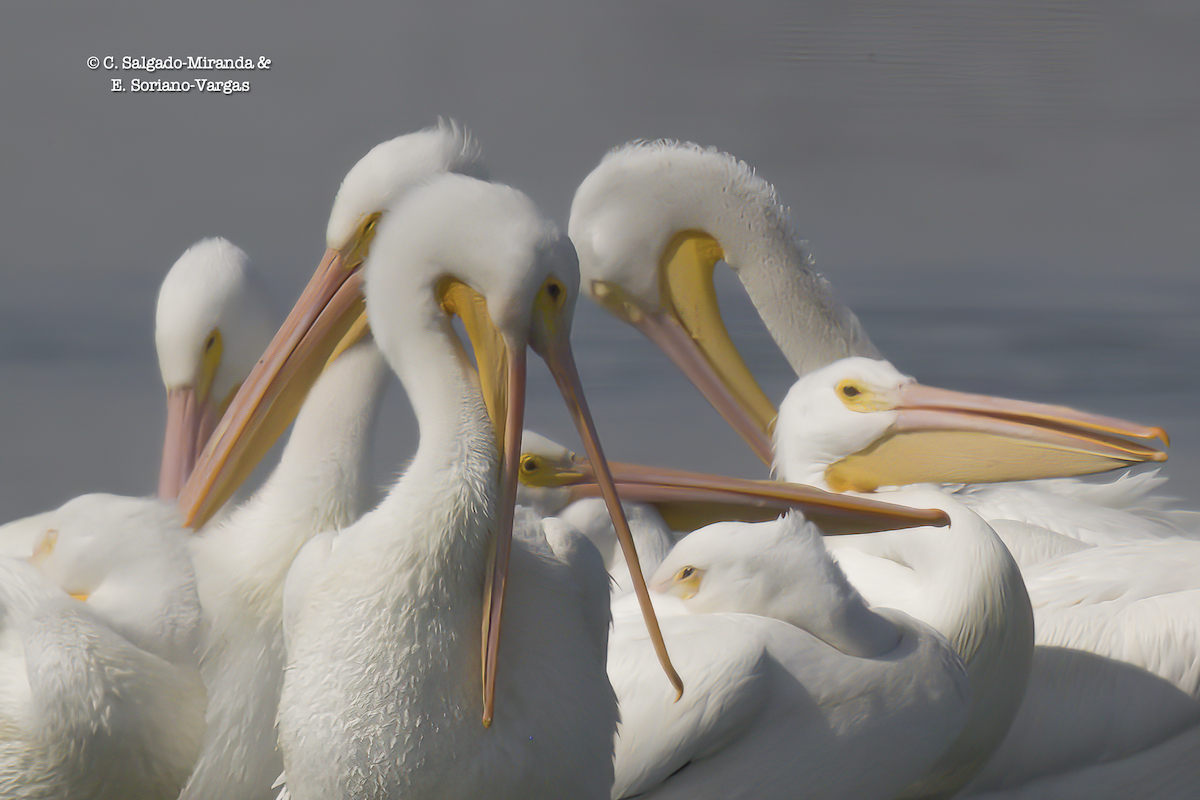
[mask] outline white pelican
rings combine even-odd
[[[575,277],[571,245],[514,189],[445,174],[406,195],[382,222],[366,267],[367,306],[377,343],[408,392],[422,432],[417,455],[381,505],[338,535],[322,569],[313,570],[289,636],[289,658],[278,720],[289,791],[294,798],[381,797],[606,797],[612,781],[611,747],[617,709],[604,670],[607,589],[601,562],[583,538],[539,530],[529,516],[514,524],[519,533],[511,553],[513,576],[495,685],[495,716],[489,728],[479,723],[488,713],[480,698],[480,644],[495,648],[481,608],[491,543],[501,552],[515,491],[516,443],[523,413],[524,351],[528,340],[543,350],[557,372],[557,348],[566,345]],[[450,310],[464,317],[478,364],[477,374],[450,325]]]
[[[581,184],[572,203],[569,232],[579,251],[582,288],[610,312],[638,327],[668,354],[765,462],[773,463],[769,430],[776,413],[730,341],[717,307],[711,272],[722,259],[736,272],[776,343],[799,376],[846,356],[878,357],[854,315],[834,297],[829,285],[813,269],[811,257],[803,250],[771,185],[755,175],[747,165],[718,150],[671,142],[635,142],[611,151]],[[1045,458],[1023,459],[1021,478],[1080,475],[1079,463]],[[1128,460],[1091,461],[1094,471],[1165,458],[1164,454],[1139,445],[1130,449]],[[1166,438],[1161,429],[1118,423],[1108,432],[1140,439]],[[1120,494],[1094,491],[1088,502],[1121,501]],[[1137,513],[1135,526],[1158,531],[1158,514],[1143,522]],[[1059,485],[1030,489],[1063,491]],[[938,480],[936,473],[916,480]],[[933,467],[932,458],[921,463]]]
[[[555,516],[587,537],[598,550],[612,579],[612,590],[615,597],[630,592],[633,588],[627,577],[624,559],[614,527],[603,499],[596,497],[581,498],[573,495],[570,482],[583,477],[582,473],[571,471],[577,459],[567,448],[532,431],[524,430],[522,436],[517,502],[544,517]],[[649,504],[622,502],[623,507],[640,561],[643,577],[648,579],[674,543],[674,535],[660,514]]]
[[[936,492],[911,492],[905,502],[942,507],[951,517],[951,527],[873,534],[907,550],[915,576],[923,582],[935,630],[898,612],[869,610],[814,537],[794,520],[762,524],[720,523],[684,537],[655,573],[655,585],[703,611],[745,611],[782,618],[788,625],[751,616],[714,614],[663,617],[664,634],[691,693],[675,705],[647,684],[637,636],[626,635],[619,614],[610,646],[609,671],[623,711],[617,749],[617,782],[613,796],[688,797],[792,797],[800,786],[820,797],[895,797],[908,787],[949,792],[964,784],[1002,735],[1009,722],[996,706],[1020,699],[1032,642],[1032,624],[1004,549],[977,516]],[[980,698],[975,686],[983,674],[993,682],[991,693]]]
[[[158,295],[155,336],[160,371],[167,394],[167,418],[157,495],[164,499],[174,499],[193,468],[196,459],[221,414],[271,338],[275,324],[260,278],[253,270],[245,253],[227,240],[217,237],[199,241],[182,254],[165,276]],[[26,557],[54,510],[0,525],[0,553]]]
[[[371,339],[355,342],[365,331],[360,323],[352,328],[307,397],[295,389],[275,405],[274,414],[290,418],[296,404],[304,400],[281,460],[261,489],[220,523],[206,526],[191,542],[207,624],[202,668],[209,694],[205,745],[197,766],[181,797],[185,800],[251,798],[265,795],[282,769],[282,758],[275,743],[275,725],[285,660],[282,631],[284,579],[298,552],[317,532],[341,529],[355,521],[364,509],[369,446],[388,371]],[[368,251],[377,220],[396,195],[424,179],[444,171],[479,171],[480,150],[467,130],[445,123],[378,144],[349,171],[336,196],[327,227],[327,259],[356,270]],[[271,442],[261,441],[237,462],[216,446],[207,450],[197,467],[197,480],[226,486],[222,474],[249,472],[244,459],[261,457]],[[237,415],[251,413],[262,400],[251,388],[264,385],[255,374],[245,395],[238,394],[225,429],[241,430]],[[281,330],[292,331],[298,316],[312,313],[301,301]],[[318,270],[313,281],[327,280],[329,270]],[[193,505],[183,510],[198,523]],[[262,369],[273,368],[274,361],[264,360]],[[203,508],[214,509],[221,503],[213,500]]]
[[[900,373],[887,361],[850,357],[821,368],[798,380],[782,403],[776,433],[776,472],[786,480],[834,490],[873,491],[881,486],[934,482],[952,484],[1018,480],[1038,475],[1093,472],[1143,460],[1160,460],[1165,454],[1141,444],[1115,437],[1116,433],[1149,438],[1157,430],[1063,408],[958,393],[927,387]],[[1040,536],[1023,526],[1000,525],[997,532],[1003,537],[1012,528],[1012,549],[1025,565],[1075,548],[1058,543],[1062,536],[1089,544],[1124,540],[1136,530],[1161,537],[1183,533],[1185,516],[1173,521],[1169,513],[1119,510],[1115,493],[1065,479],[969,486],[955,492],[957,498],[992,523],[1010,520],[1042,528]],[[1138,478],[1123,478],[1117,482],[1145,486]],[[1088,502],[1095,495],[1106,496],[1106,502]],[[1043,423],[1058,425],[1058,432],[1050,431]]]
[[[1200,541],[1175,538],[1074,549],[1023,570],[1036,620],[1036,645],[1029,685],[1009,734],[989,764],[970,786],[972,791],[1020,785],[1050,775],[1062,775],[1106,761],[1132,756],[1200,723],[1200,572],[1188,565],[1200,563]],[[975,470],[982,452],[985,470],[996,469],[992,461],[1014,463],[1012,448],[1046,448],[1046,458],[1105,458],[1109,447],[1124,449],[1129,444],[1116,439],[1091,441],[1084,428],[1071,435],[1062,424],[1046,436],[1030,426],[1039,407],[929,390],[901,375],[887,363],[853,357],[817,370],[797,381],[782,404],[776,427],[777,469],[782,478],[818,484],[863,481],[873,485],[881,475],[903,475],[903,449],[913,461],[927,451],[935,464],[918,464],[916,470]],[[830,540],[832,551],[870,602],[896,606],[930,622],[929,611],[911,603],[924,593],[907,586],[907,553],[887,550],[885,536]],[[1004,539],[1020,533],[1019,548],[1062,535],[1000,520],[993,524]],[[956,460],[935,447],[947,432],[959,428],[990,436],[984,449],[960,435]],[[897,501],[907,490],[890,490],[871,496]],[[932,437],[933,448],[924,447],[920,437]]]
[[[615,519],[636,585],[638,565],[583,401],[567,342],[575,284],[573,249],[518,191],[460,176],[442,175],[405,195],[382,223],[366,269],[367,305],[378,345],[409,392],[423,435],[415,459],[381,505],[335,537],[322,537],[301,555],[305,579],[298,587],[289,575],[289,593],[302,606],[289,616],[289,660],[280,707],[280,735],[290,793],[297,798],[353,796],[470,796],[603,797],[609,792],[615,705],[604,670],[607,589],[601,561],[582,537],[554,528],[540,530],[533,515],[522,515],[511,563],[516,573],[505,623],[510,635],[495,664],[499,627],[495,590],[487,614],[477,606],[489,574],[493,590],[504,582],[506,569],[487,570],[489,544],[499,528],[495,552],[505,552],[505,531],[515,498],[524,392],[524,349],[527,342],[546,360],[572,410]],[[461,316],[474,350],[477,372],[449,324],[451,313]],[[474,664],[482,651],[485,657],[483,703]]]
[[[203,730],[205,695],[196,664],[201,611],[175,510],[159,501],[84,494],[51,513],[31,560],[0,557],[0,795],[6,797],[135,798],[175,798],[194,764]]]
[[[164,499],[174,499],[186,481],[203,446],[234,395],[274,333],[274,321],[261,280],[251,269],[246,254],[227,240],[215,236],[195,243],[176,261],[162,283],[157,301],[155,339],[160,371],[167,394],[167,420],[158,496]]]

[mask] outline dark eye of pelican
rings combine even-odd
[[[552,282],[547,285],[547,292],[552,300],[557,300],[563,292],[562,287],[557,283]]]
[[[534,456],[528,456],[521,460],[521,470],[527,473],[532,473],[536,471],[538,467],[537,460]]]
[[[680,571],[679,576],[681,580],[685,580],[691,577],[695,572],[695,568],[692,566],[688,566]]]
[[[851,385],[847,385],[842,388],[843,396],[849,397],[853,397],[857,396],[862,392],[856,387]]]
[[[210,335],[205,343],[204,348],[205,353],[209,352],[216,343],[216,339],[215,335]]]

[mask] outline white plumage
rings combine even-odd
[[[201,613],[177,515],[162,502],[85,494],[51,513],[31,562],[0,557],[0,795],[7,797],[60,797],[113,800],[132,798],[176,798],[196,758],[203,730],[205,695],[196,664]]]

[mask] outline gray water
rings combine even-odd
[[[451,2],[377,2],[266,8],[221,2],[162,10],[156,4],[117,2],[55,10],[48,4],[8,4],[0,14],[2,170],[0,224],[6,246],[0,311],[0,520],[47,508],[84,491],[148,494],[155,486],[163,413],[152,342],[153,302],[161,276],[187,246],[205,235],[224,235],[248,251],[275,287],[281,313],[291,303],[322,253],[325,217],[342,174],[373,144],[448,115],[468,125],[480,139],[494,177],[527,192],[564,226],[574,188],[609,148],[634,138],[682,138],[732,151],[773,182],[823,270],[893,363],[929,384],[1070,405],[1163,426],[1172,434],[1169,489],[1195,507],[1200,499],[1200,314],[1200,5],[1189,2],[738,2]],[[762,474],[753,457],[657,351],[594,307],[580,306],[574,337],[581,369],[609,456],[749,475]],[[725,277],[721,292],[730,327],[770,395],[780,398],[792,379],[735,282]],[[218,73],[88,70],[88,56],[266,56],[270,71]],[[392,392],[377,443],[382,484],[413,450],[413,422],[399,391]],[[241,95],[111,93],[110,80],[199,77],[250,81]],[[576,439],[546,374],[535,372],[529,424],[573,447]]]

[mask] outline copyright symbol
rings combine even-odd
[[[95,56],[87,58],[87,67],[92,70],[94,70],[98,68],[100,64],[99,58]]]

